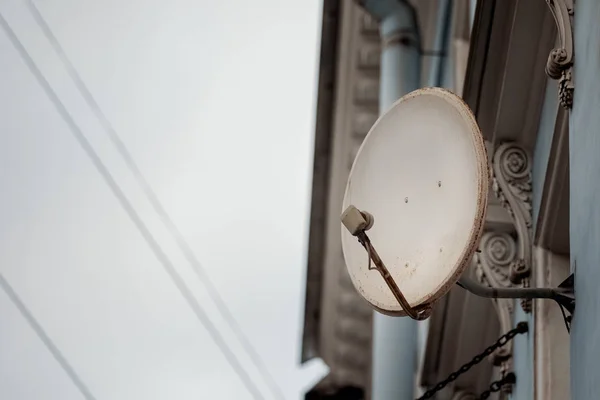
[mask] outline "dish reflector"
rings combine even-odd
[[[448,91],[438,88],[426,88],[411,92],[399,100],[379,118],[369,132],[358,152],[348,179],[342,210],[351,205],[372,215],[375,222],[368,232],[370,240],[398,287],[412,307],[431,305],[454,285],[469,263],[479,243],[486,211],[489,176],[486,152],[482,135],[471,111],[461,98]],[[385,314],[407,316],[379,272],[368,269],[368,256],[366,250],[348,230],[342,226],[342,246],[348,271],[356,289],[374,308]]]

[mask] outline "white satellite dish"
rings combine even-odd
[[[479,243],[486,210],[489,177],[486,151],[480,130],[469,107],[455,94],[439,88],[418,89],[404,96],[379,118],[366,137],[356,156],[348,181],[343,204],[342,246],[348,271],[356,289],[373,307],[384,314],[400,316],[415,315],[410,309],[427,310],[456,283],[468,265]],[[402,295],[410,306],[408,310],[401,305]],[[394,293],[394,281],[401,294]],[[379,268],[377,260],[386,265]],[[422,318],[427,317],[428,313],[422,312]]]

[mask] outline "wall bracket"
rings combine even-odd
[[[483,297],[497,299],[503,298],[524,299],[550,299],[556,301],[559,306],[563,307],[573,316],[575,309],[574,274],[572,274],[556,288],[536,288],[492,287],[481,285],[466,274],[456,283],[468,291],[478,296]],[[565,316],[565,322],[570,323],[570,317]]]
[[[573,104],[574,85],[573,78],[574,47],[573,32],[574,0],[546,0],[546,1],[555,20],[557,28],[559,41],[559,46],[551,51],[549,55],[546,67],[546,74],[553,79],[558,80],[559,84],[559,99],[562,106],[567,109],[571,109]]]

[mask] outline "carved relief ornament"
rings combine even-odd
[[[574,0],[546,0],[555,20],[557,27],[559,39],[559,47],[552,50],[549,55],[546,67],[546,74],[553,79],[558,80],[559,86],[559,99],[562,106],[568,109],[572,109],[574,91],[573,72],[574,51],[573,28],[574,4]]]
[[[475,272],[479,281],[483,284],[493,287],[529,286],[532,258],[532,240],[531,229],[532,225],[531,208],[531,167],[530,158],[526,151],[514,143],[504,143],[498,147],[494,155],[492,168],[493,176],[493,191],[510,215],[514,225],[514,233],[488,231],[483,234],[480,244],[480,252],[474,256]],[[493,299],[493,303],[497,313],[501,332],[507,332],[513,328],[514,299]],[[491,360],[494,365],[499,366],[503,374],[509,372],[512,368],[512,343],[508,342],[505,346],[498,349],[491,355]],[[531,312],[531,300],[522,300],[521,305],[525,312]],[[511,387],[505,387],[504,391],[509,392]]]
[[[511,265],[515,262],[517,253],[517,246],[513,237],[507,233],[485,232],[482,237],[480,245],[481,252],[475,255],[476,268],[475,272],[478,280],[483,284],[493,287],[499,288],[513,286],[510,279],[511,273]],[[506,332],[512,329],[515,299],[492,299],[493,303],[497,313],[501,332]],[[506,345],[496,350],[491,356],[491,360],[494,365],[501,366],[505,373],[511,368],[512,347],[512,343],[508,342]]]
[[[496,150],[493,159],[493,191],[512,218],[517,235],[516,242],[517,246],[516,259],[510,264],[510,281],[514,284],[529,287],[532,262],[532,194],[531,159],[528,153],[515,143],[504,143]],[[520,301],[525,312],[531,312],[531,299]]]

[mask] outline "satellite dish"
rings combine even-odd
[[[400,99],[376,121],[360,147],[350,173],[343,202],[342,247],[347,268],[352,281],[358,292],[377,310],[385,314],[399,316],[411,315],[411,306],[416,310],[427,310],[456,283],[468,265],[479,243],[486,211],[489,176],[486,151],[480,130],[471,111],[461,98],[446,90],[438,88],[424,88],[410,93]],[[409,310],[401,305],[402,295],[409,306]],[[401,293],[399,298],[393,287],[394,282]],[[386,265],[382,269],[378,267],[376,260]]]

